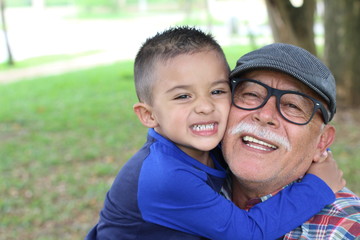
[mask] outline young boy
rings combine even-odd
[[[176,27],[165,31],[147,40],[140,49],[135,60],[135,82],[139,103],[134,105],[134,110],[142,124],[149,128],[147,142],[125,165],[119,173],[107,195],[98,223],[89,233],[86,239],[147,239],[151,240],[172,239],[176,240],[193,239],[276,239],[301,224],[335,199],[331,189],[319,178],[311,174],[306,175],[301,183],[295,184],[269,200],[256,206],[249,212],[240,209],[219,194],[227,174],[225,165],[218,145],[224,135],[231,100],[228,76],[229,68],[222,49],[212,37],[196,29],[187,27]],[[332,182],[338,175],[337,168],[327,175],[332,176]],[[308,191],[306,201],[298,199],[303,191]],[[279,219],[273,219],[274,214],[266,214],[274,211],[278,212]],[[333,187],[335,192],[341,188],[340,184]],[[270,224],[277,227],[268,232]],[[318,190],[313,190],[315,185]]]

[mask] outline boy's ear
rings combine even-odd
[[[149,104],[139,102],[139,103],[134,104],[133,109],[135,113],[139,119],[141,123],[145,126],[149,128],[154,128],[158,126],[158,124],[156,120],[153,115],[151,106],[147,105]]]
[[[325,158],[321,155],[326,151],[327,147],[328,149],[335,139],[335,127],[329,124],[325,126],[322,133],[320,137],[320,140],[317,146],[317,150],[313,161],[316,162],[320,162],[325,160]]]

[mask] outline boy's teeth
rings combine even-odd
[[[277,147],[273,145],[267,143],[257,139],[249,136],[245,136],[244,138],[243,136],[243,140],[247,142],[251,142],[255,143],[268,147],[275,149],[277,149]],[[263,149],[260,147],[258,147],[258,149]]]
[[[197,131],[212,130],[214,129],[214,123],[210,124],[202,125],[195,125],[191,128],[193,128],[193,130]]]

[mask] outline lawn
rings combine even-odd
[[[35,239],[39,240],[58,239],[82,239],[97,220],[106,193],[118,171],[127,160],[144,142],[147,129],[138,122],[132,111],[132,105],[137,101],[133,83],[132,62],[128,61],[87,70],[8,84],[0,86],[0,177],[0,211],[1,216],[0,239]],[[337,140],[332,149],[335,156],[344,171],[349,187],[360,194],[360,187],[358,183],[360,179],[360,128],[357,123],[360,115],[360,111],[339,109],[334,122],[338,130]],[[238,55],[250,51],[248,47],[230,47],[225,49],[232,68]]]

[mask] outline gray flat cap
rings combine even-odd
[[[248,53],[243,56],[237,61],[237,65],[231,73],[229,78],[234,78],[248,71],[260,69],[270,69],[286,73],[299,80],[320,95],[326,102],[330,111],[329,121],[332,119],[336,111],[336,85],[334,77],[329,69],[316,57],[304,49],[293,45],[280,43],[274,43]]]

